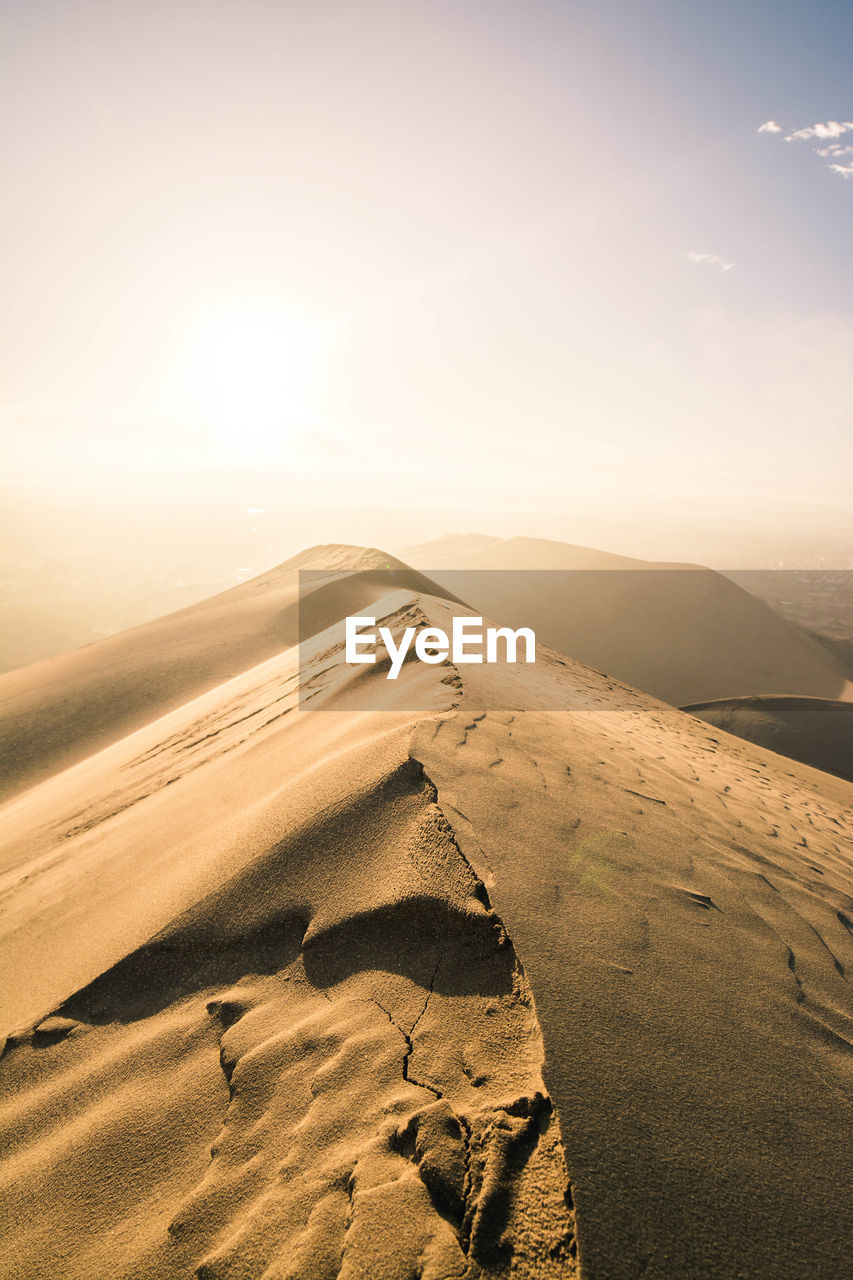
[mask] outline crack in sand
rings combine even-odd
[[[418,1080],[409,1074],[409,1066],[414,1047],[412,1036],[415,1027],[426,1011],[432,991],[432,984],[423,1008],[409,1032],[396,1021],[388,1009],[378,1000],[374,997],[367,997],[367,1001],[373,1004],[385,1014],[389,1022],[404,1038],[406,1046],[402,1064],[402,1077],[406,1082],[430,1092],[438,1099],[444,1099],[443,1092],[428,1082]]]

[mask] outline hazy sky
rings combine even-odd
[[[291,480],[300,503],[521,510],[710,510],[733,499],[849,505],[853,442],[853,4],[828,1],[581,3],[528,0],[276,0],[1,0],[0,90],[2,309],[0,396],[7,474],[21,493],[60,480],[79,492],[218,487],[245,496],[260,475],[259,499]],[[460,514],[432,532],[477,525]]]

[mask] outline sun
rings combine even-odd
[[[271,454],[286,440],[303,410],[302,401],[310,355],[309,326],[277,305],[244,304],[204,309],[191,326],[182,365],[182,398],[191,405],[197,418],[213,431],[221,448],[233,454]]]

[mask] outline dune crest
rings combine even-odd
[[[46,661],[0,675],[0,799],[11,796],[68,767],[261,662],[274,658],[302,636],[320,633],[346,613],[357,613],[387,593],[391,580],[398,587],[442,596],[445,591],[418,572],[379,549],[332,544],[310,548],[266,573],[190,607]],[[311,570],[311,583],[299,577]]]

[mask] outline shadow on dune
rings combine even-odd
[[[291,963],[299,953],[306,923],[298,914],[273,918],[242,938],[218,939],[213,936],[194,936],[192,931],[156,938],[120,961],[66,1001],[59,1012],[64,1016],[92,1024],[127,1023],[152,1017],[174,1003],[214,987],[230,986],[249,975],[273,974]]]
[[[370,970],[397,974],[445,995],[471,995],[496,996],[508,994],[513,990],[513,973],[518,964],[513,949],[493,914],[461,910],[435,896],[422,895],[382,906],[347,919],[305,940],[303,955],[306,972],[316,987],[331,987],[359,972]]]
[[[154,1016],[167,1007],[203,991],[233,985],[246,977],[279,973],[302,953],[306,974],[317,990],[333,987],[356,974],[367,971],[395,974],[440,994],[498,996],[511,993],[517,961],[512,946],[492,913],[460,910],[447,901],[424,894],[363,911],[305,939],[308,920],[305,912],[297,909],[275,914],[243,935],[202,928],[195,911],[182,927],[173,927],[126,957],[68,999],[56,1013],[93,1025],[133,1022]]]

